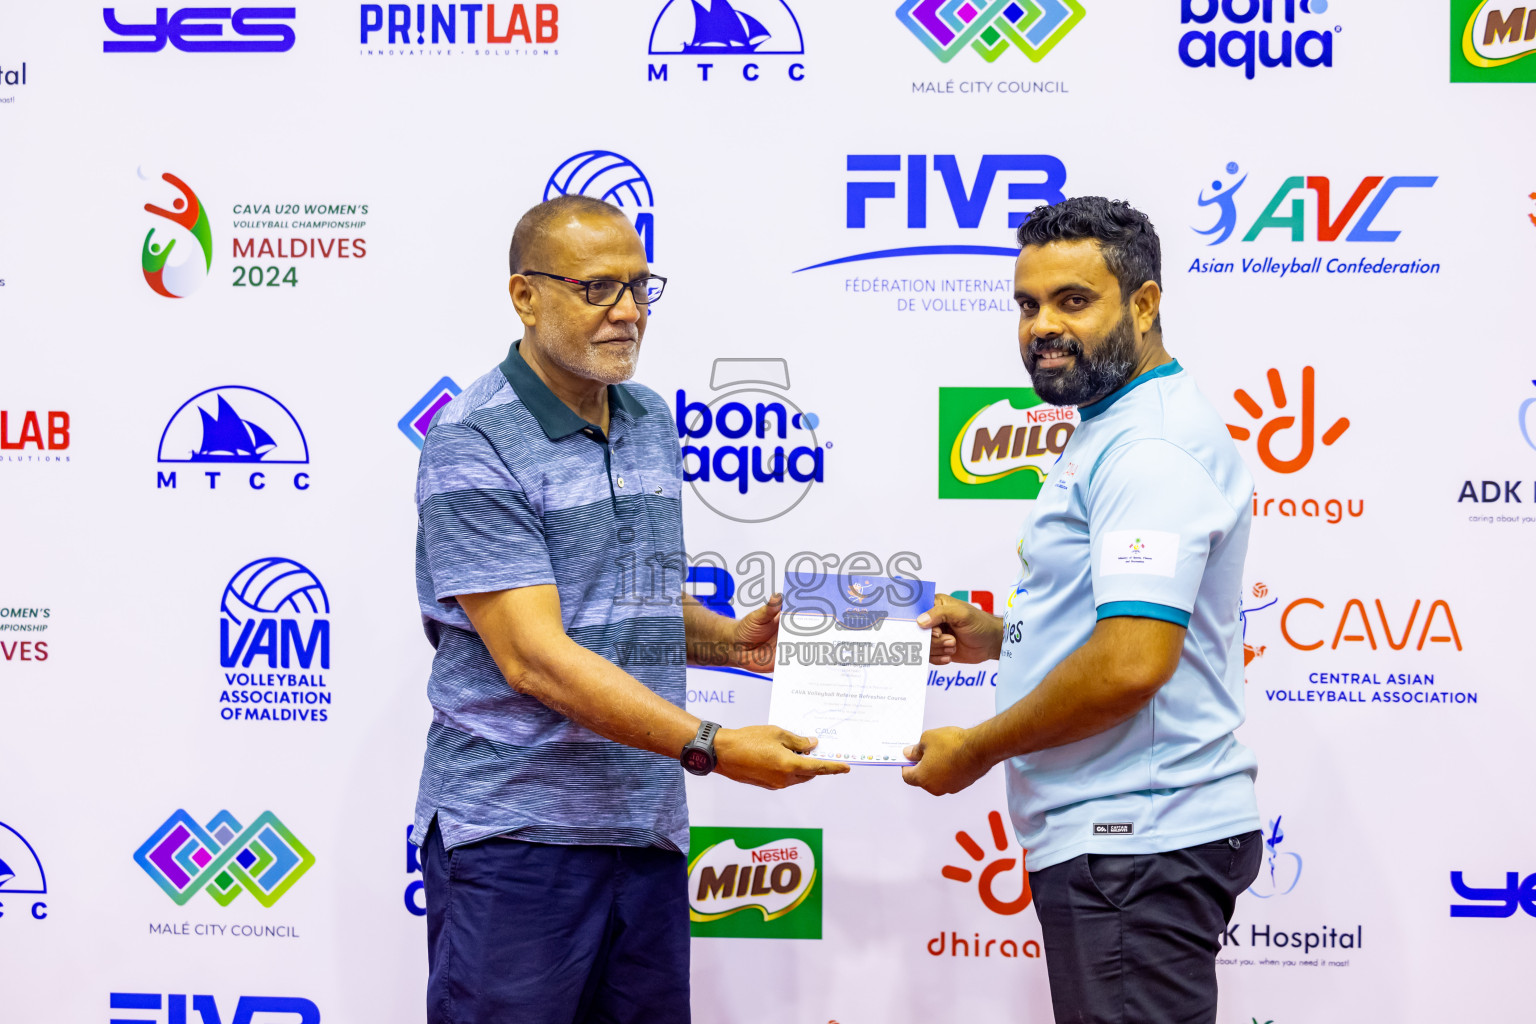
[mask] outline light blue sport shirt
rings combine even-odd
[[[1011,817],[1033,871],[1085,854],[1164,853],[1260,828],[1254,792],[1257,758],[1232,735],[1244,719],[1244,669],[1240,621],[1242,574],[1251,524],[1253,482],[1222,421],[1176,360],[1143,374],[1112,395],[1079,410],[1082,421],[1046,479],[1019,541],[1021,575],[1009,597],[996,694],[999,713],[1025,697],[1068,655],[1087,641],[1098,619],[1126,615],[1161,619],[1187,627],[1180,664],[1152,701],[1127,722],[1084,740],[1008,760],[1005,767]]]

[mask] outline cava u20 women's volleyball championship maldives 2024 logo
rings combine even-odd
[[[210,223],[203,203],[191,188],[177,176],[167,172],[160,177],[180,193],[171,200],[170,210],[148,202],[144,207],[146,212],[163,219],[150,228],[144,239],[141,251],[142,270],[148,286],[158,294],[170,298],[184,298],[195,292],[211,271],[213,249]],[[148,180],[140,169],[139,178]]]

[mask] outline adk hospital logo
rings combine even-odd
[[[326,723],[333,694],[325,676],[331,666],[330,601],[323,585],[307,567],[288,558],[269,557],[255,560],[240,568],[225,587],[221,603],[219,641],[223,683],[219,699],[220,715],[224,721]]]
[[[1513,83],[1536,83],[1536,61],[1528,59],[1536,54],[1536,5],[1515,3],[1510,0],[1452,0],[1450,7],[1450,65],[1452,82]]]
[[[287,406],[270,394],[244,385],[228,385],[204,390],[183,403],[170,418],[161,434],[156,461],[162,467],[156,471],[156,489],[219,489],[266,490],[270,488],[308,492],[310,485],[309,450],[304,430]]]
[[[938,58],[947,63],[969,48],[989,63],[995,62],[1013,47],[1035,62],[1041,61],[1085,16],[1087,10],[1076,0],[973,0],[957,4],[951,0],[904,0],[896,14],[904,26]]]
[[[221,906],[228,906],[245,891],[262,906],[270,908],[299,881],[315,862],[315,857],[276,815],[267,810],[246,826],[227,810],[222,810],[203,826],[185,810],[178,809],[134,852],[133,859],[178,906],[185,906],[198,892],[205,892]]]
[[[820,939],[822,935],[822,830],[818,829],[728,828],[694,826],[690,831],[690,850],[696,851],[688,866],[688,889],[691,932],[694,937],[729,937],[783,939]]]
[[[1031,388],[939,388],[939,444],[938,495],[940,499],[976,498],[1035,499],[1080,421],[1076,408],[1047,405]]]
[[[1315,174],[1291,175],[1280,181],[1257,217],[1250,222],[1238,210],[1238,195],[1245,187],[1265,189],[1266,185],[1249,186],[1249,174],[1236,162],[1228,162],[1223,174],[1197,193],[1196,203],[1206,223],[1191,225],[1192,232],[1208,239],[1208,248],[1227,244],[1246,222],[1240,243],[1396,243],[1422,201],[1409,191],[1434,189],[1439,177],[1420,175],[1367,175],[1351,188],[1348,179],[1341,179],[1337,190],[1329,177]],[[1352,252],[1339,257],[1282,250],[1241,256],[1237,262],[1218,255],[1194,258],[1187,273],[1265,275],[1281,281],[1299,276],[1342,275],[1354,278],[1382,275],[1440,273],[1439,262]]]
[[[45,920],[48,916],[47,902],[40,898],[48,894],[46,877],[41,860],[32,846],[19,831],[0,820],[0,922],[7,918],[8,900],[11,919]]]

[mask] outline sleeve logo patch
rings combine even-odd
[[[1092,828],[1094,835],[1133,835],[1133,823],[1121,822],[1119,823],[1093,823]]]
[[[1172,578],[1176,573],[1180,539],[1178,534],[1168,532],[1125,530],[1107,532],[1102,543],[1099,570],[1099,576],[1126,574],[1158,575]]]

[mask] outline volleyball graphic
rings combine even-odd
[[[550,177],[543,196],[546,201],[561,195],[580,194],[627,208],[649,208],[655,205],[649,180],[633,161],[615,152],[603,150],[580,152],[562,163]]]
[[[221,606],[222,612],[237,624],[257,615],[272,615],[281,613],[306,614],[328,614],[330,610],[326,591],[316,576],[304,566],[290,559],[271,557],[256,560],[242,567],[226,585]]]

